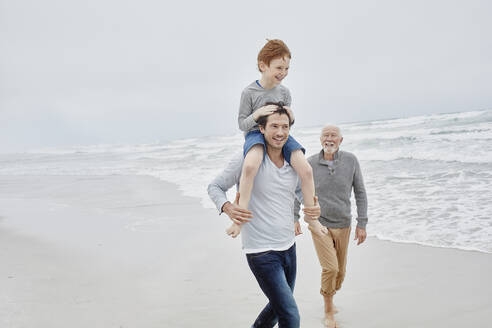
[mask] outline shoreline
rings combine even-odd
[[[147,176],[0,176],[0,291],[0,325],[13,328],[20,327],[112,327],[240,327],[250,325],[266,301],[247,265],[238,240],[227,237],[224,231],[230,221],[214,209],[203,208],[198,199],[181,195],[176,185]],[[334,300],[340,311],[337,317],[341,327],[446,327],[483,326],[492,314],[491,287],[488,280],[492,272],[492,255],[480,252],[385,241],[370,236],[364,244],[357,246],[350,242],[346,281]],[[322,301],[319,291],[320,269],[310,236],[304,227],[304,234],[297,238],[298,269],[295,296],[300,309],[302,327],[322,327]]]
[[[432,244],[423,242],[410,241],[400,240],[396,240],[389,237],[387,238],[382,237],[375,235],[369,235],[368,233],[368,237],[369,237],[382,241],[398,244],[406,244],[418,246],[434,248],[443,249],[448,249],[452,250],[468,252],[472,252],[491,255],[492,253],[487,251],[471,247],[453,247],[437,245]]]

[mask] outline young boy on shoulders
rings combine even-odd
[[[293,124],[294,116],[291,107],[291,96],[289,90],[280,83],[288,74],[291,56],[290,50],[282,40],[268,40],[258,55],[258,68],[262,77],[249,85],[242,91],[238,118],[239,128],[245,132],[245,142],[243,150],[244,160],[239,186],[239,207],[247,210],[255,177],[262,162],[265,150],[265,141],[262,134],[259,130],[257,123],[259,117],[270,114],[276,110],[278,106],[282,106],[288,111]],[[304,203],[306,207],[314,206],[315,190],[312,169],[304,155],[305,149],[290,135],[282,150],[285,159],[294,169],[300,177]],[[319,234],[324,234],[326,229],[317,219],[311,219],[306,216],[305,220],[309,225],[309,229]],[[225,231],[233,237],[239,235],[241,226],[235,223]]]

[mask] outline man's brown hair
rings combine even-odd
[[[273,59],[287,57],[291,60],[291,55],[290,51],[287,46],[283,41],[278,39],[269,40],[268,41],[259,52],[257,60],[258,60],[258,69],[261,71],[259,64],[262,62],[268,66]]]
[[[273,114],[277,114],[281,115],[283,114],[287,115],[287,116],[289,120],[289,128],[291,127],[293,123],[290,116],[289,112],[284,108],[284,106],[283,102],[268,102],[264,105],[276,105],[277,109],[270,114],[268,115],[264,115],[259,117],[257,121],[258,126],[260,126],[264,128],[266,127],[268,121],[268,117]]]

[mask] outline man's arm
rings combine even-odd
[[[294,204],[294,214],[295,222],[298,222],[300,218],[300,213],[299,215],[300,210],[300,206],[303,202],[303,196],[301,186],[301,181],[299,177],[295,192],[296,196]]]
[[[238,183],[242,167],[243,159],[242,153],[234,156],[222,173],[217,176],[208,186],[207,190],[210,198],[215,204],[220,214],[224,212],[236,223],[247,222],[252,216],[250,211],[238,207],[227,200],[226,192],[233,186]],[[239,196],[237,193],[235,204],[238,200]]]
[[[295,229],[295,235],[297,236],[303,233],[302,230],[301,226],[299,222],[300,217],[299,213],[300,209],[300,202],[298,199],[297,188],[296,191],[296,198],[294,202],[294,209]],[[302,198],[302,193],[301,191],[300,197]],[[298,186],[299,188],[299,183]]]
[[[367,200],[367,196],[360,167],[359,162],[355,158],[355,169],[353,182],[353,186],[354,192],[357,208],[357,213],[358,215],[357,219],[358,223],[357,226],[365,229],[368,220],[367,213],[368,204]]]
[[[225,169],[215,178],[212,181],[208,186],[207,191],[211,199],[215,204],[217,209],[221,214],[223,205],[228,201],[227,199],[226,192],[232,187],[238,183],[241,168],[243,159],[242,154],[238,154],[232,158]]]
[[[299,221],[300,217],[300,213],[299,215],[300,209],[300,205],[301,205],[300,201],[296,198],[295,200],[294,207],[294,217],[296,222]]]
[[[358,238],[358,245],[362,243],[366,238],[366,226],[368,221],[367,210],[368,207],[367,196],[363,180],[361,169],[359,163],[357,159],[355,159],[355,169],[353,183],[354,194],[356,202],[357,210],[357,225],[354,240]]]

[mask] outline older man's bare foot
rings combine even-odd
[[[326,313],[325,316],[324,322],[325,328],[338,328],[338,326],[335,320],[334,315],[333,313]]]
[[[226,231],[227,235],[229,235],[233,238],[235,238],[240,234],[241,230],[241,228],[239,224],[233,223]]]
[[[327,227],[323,226],[317,219],[306,219],[305,217],[305,220],[308,224],[308,229],[312,232],[320,236],[323,236],[327,234],[329,232],[328,231]]]

